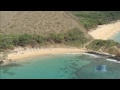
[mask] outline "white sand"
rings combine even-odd
[[[98,28],[92,30],[88,33],[95,39],[101,39],[106,40],[113,36],[114,35],[118,32],[120,32],[120,21],[117,21],[117,22],[104,25],[99,25]]]
[[[8,59],[11,59],[12,61],[21,60],[26,58],[30,58],[42,55],[54,54],[58,54],[71,53],[77,53],[86,52],[87,50],[80,49],[76,48],[42,48],[38,49],[28,48],[25,50],[24,49],[19,47],[20,48],[17,48],[14,50],[15,51],[9,54],[8,55]]]

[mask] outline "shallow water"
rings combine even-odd
[[[43,56],[38,58],[38,57],[33,59],[27,60],[26,60],[23,62],[16,63],[4,66],[5,67],[0,67],[0,79],[120,79],[120,63],[118,63],[108,60],[110,61],[100,58],[99,56],[86,54],[82,54],[72,53],[73,54],[68,53],[68,54],[55,55]],[[118,33],[112,37],[110,38],[118,42],[120,42],[120,32]]]
[[[6,78],[4,79],[115,79],[120,78],[120,64],[118,63],[108,61],[103,59],[88,55],[82,54],[63,54],[59,55],[54,55],[46,56],[39,58],[34,58],[34,60],[27,60],[23,62],[20,62],[17,64],[8,65],[3,67],[0,67],[1,69],[0,78],[2,79]],[[96,67],[101,65],[103,65],[106,67],[106,71],[102,70],[97,70],[96,72]]]
[[[112,37],[109,39],[112,39],[118,42],[120,42],[120,32],[119,32]]]

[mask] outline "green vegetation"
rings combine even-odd
[[[119,50],[120,46],[120,43],[116,42],[112,40],[96,40],[92,41],[89,45],[86,46],[87,49],[97,51],[101,51],[109,53],[118,55],[119,54],[120,54]]]
[[[116,21],[116,20],[120,19],[120,11],[73,11],[73,13],[72,11],[73,15],[77,16],[79,20],[79,22],[83,24],[86,29],[88,30],[92,28],[97,27],[97,25],[100,25],[108,23],[112,21]]]
[[[14,23],[10,24],[9,22],[5,27],[4,24],[0,30],[0,52],[9,49],[14,49],[14,47],[21,46],[23,47],[28,46],[34,47],[43,45],[56,44],[62,44],[79,47],[83,47],[88,42],[92,40],[92,37],[84,30],[89,30],[98,26],[99,25],[105,24],[110,22],[113,21],[120,19],[120,11],[72,11],[71,13],[74,15],[67,14],[69,13],[61,12],[60,14],[57,12],[44,12],[44,16],[43,14],[42,16],[43,12],[38,13],[40,14],[34,12],[30,13],[21,13],[22,17],[16,17],[16,19],[9,19]],[[91,50],[100,51],[100,50],[105,52],[114,53],[118,54],[119,53],[117,49],[120,48],[120,44],[112,40],[95,40],[85,47]],[[82,30],[78,29],[79,27],[77,26],[76,21],[78,18],[79,23],[83,25],[83,28],[81,25]],[[76,16],[77,18],[77,19],[73,17]],[[49,17],[47,17],[48,15],[49,13]],[[55,17],[52,16],[54,15]],[[24,23],[24,28],[23,26]],[[34,16],[35,14],[35,18]]]
[[[8,49],[14,49],[14,47],[19,46],[24,46],[22,47],[29,45],[33,47],[37,45],[39,45],[47,43],[51,44],[55,43],[53,44],[58,43],[63,43],[67,45],[81,46],[86,43],[89,39],[87,38],[86,37],[82,31],[76,28],[76,29],[71,30],[63,34],[53,34],[55,33],[46,36],[44,35],[24,34],[15,34],[17,35],[12,34],[6,35],[0,34],[0,51],[2,51]]]
[[[83,32],[78,29],[73,29],[75,30],[68,31],[65,36],[64,38],[65,38],[66,43],[74,46],[78,46],[82,47],[85,43],[89,41],[91,39],[89,39],[85,36]]]
[[[22,34],[24,35],[20,35],[19,38],[19,43],[17,43],[21,46],[24,46],[31,43],[31,42],[33,38],[33,36],[28,34]]]

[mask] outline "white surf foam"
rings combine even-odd
[[[91,56],[95,58],[99,58],[100,56],[94,54],[84,53],[83,54]]]
[[[105,60],[110,61],[117,62],[117,60],[113,59],[107,59]]]
[[[120,61],[115,62],[118,63],[120,63]]]
[[[105,59],[108,61],[117,62],[115,63],[120,63],[120,61],[118,61],[114,59]]]
[[[83,54],[81,53],[65,53],[68,54]]]

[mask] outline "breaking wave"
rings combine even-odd
[[[117,62],[115,63],[120,63],[120,61],[118,61],[114,59],[105,59],[108,61]]]
[[[65,53],[68,54],[83,54],[81,53]]]
[[[94,57],[95,58],[100,58],[100,56],[94,54],[84,53],[82,54],[87,55]]]

